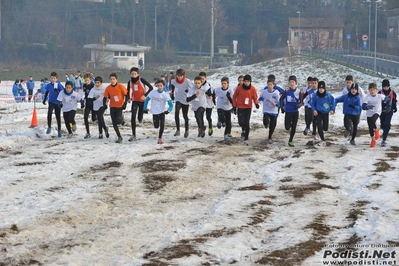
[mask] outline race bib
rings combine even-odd
[[[244,100],[245,105],[248,105],[249,103],[249,98],[245,98],[245,102]]]
[[[138,91],[138,85],[136,84],[134,84],[134,91]]]
[[[115,94],[114,99],[115,102],[119,102],[119,99],[117,95],[116,96]]]

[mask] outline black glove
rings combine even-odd
[[[174,94],[171,94],[170,96],[172,101],[176,100],[175,99]]]
[[[188,89],[186,89],[185,92],[188,93]]]
[[[392,110],[394,114],[395,113],[397,112],[397,108],[393,108]]]
[[[104,111],[107,110],[108,107],[107,104],[103,104]]]
[[[54,88],[54,92],[58,94],[59,92],[58,88]]]
[[[166,115],[169,114],[169,111],[165,110],[167,111],[164,111],[165,116]]]
[[[143,111],[144,114],[148,114],[148,109],[147,109]]]
[[[259,104],[255,104],[256,109],[259,109]]]
[[[211,89],[209,89],[206,91],[206,95],[210,97],[211,95],[212,97],[212,94]]]
[[[58,103],[59,108],[62,108],[63,107],[63,103],[61,102]]]
[[[226,94],[226,97],[229,98],[230,97],[230,93],[229,90]]]
[[[355,105],[351,104],[349,104],[349,107],[354,108],[355,108]]]
[[[81,105],[82,110],[85,106],[83,101],[81,101],[80,103]]]
[[[236,116],[237,111],[236,107],[233,107],[232,110],[232,111]]]
[[[125,111],[127,104],[126,100],[122,107],[123,111],[124,109]]]
[[[284,114],[286,110],[284,106],[282,106],[281,109],[281,113]]]
[[[46,100],[43,100],[42,104],[43,102],[43,105],[46,105]]]

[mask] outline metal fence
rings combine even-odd
[[[391,61],[399,64],[399,57],[397,56],[379,53],[369,52],[371,51],[355,50],[351,50],[350,54],[347,50],[324,51],[314,50],[301,50],[302,55],[303,54],[329,58],[335,60],[345,63],[360,67],[369,70],[374,71],[374,62],[367,62],[362,59],[349,56],[347,55],[353,55],[366,57],[370,57],[374,58],[374,55],[381,60]],[[380,66],[376,65],[376,72],[390,76],[399,77],[399,69],[397,68],[388,67]]]

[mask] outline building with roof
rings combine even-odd
[[[95,69],[102,68],[107,68],[111,67],[121,69],[129,69],[132,67],[140,67],[139,64],[140,59],[142,59],[143,67],[145,64],[145,53],[149,51],[152,47],[144,46],[140,46],[136,44],[129,45],[121,44],[88,44],[83,46],[86,49],[90,49],[91,53],[90,61],[87,62],[88,68],[91,64]]]
[[[343,37],[344,23],[342,19],[338,18],[289,18],[288,42],[293,45],[296,51],[300,49],[315,50],[339,50],[343,49]]]

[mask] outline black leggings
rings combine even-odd
[[[118,124],[122,118],[122,107],[118,108],[114,107],[111,107],[110,110],[110,114],[113,127],[119,139],[121,136],[118,126]]]
[[[195,111],[194,112],[195,116],[198,127],[198,130],[201,131],[204,129],[204,117],[205,109],[204,107],[200,107]]]
[[[285,114],[285,128],[286,130],[290,130],[291,128],[289,142],[292,142],[295,135],[299,116],[299,112],[290,112]]]
[[[386,140],[391,127],[391,122],[393,114],[393,112],[391,111],[388,113],[382,112],[380,118],[381,125],[381,129],[383,129],[383,136],[382,134],[383,140]]]
[[[345,114],[344,117],[344,125],[345,129],[352,132],[351,140],[354,140],[357,134],[359,116],[357,115],[349,115]]]
[[[246,108],[244,109],[238,108],[237,112],[239,125],[242,129],[243,132],[244,130],[244,140],[248,140],[250,128],[250,121],[252,109],[250,108]]]
[[[315,117],[315,121],[317,125],[318,133],[322,141],[325,141],[324,132],[324,131],[328,131],[329,123],[329,114],[327,113],[323,113],[318,111],[318,115],[316,116]]]
[[[75,120],[76,110],[70,110],[72,111],[64,112],[63,111],[63,116],[65,124],[66,127],[69,134],[72,134],[71,123],[72,125],[76,124]]]
[[[211,118],[213,108],[206,108],[206,120],[207,118],[209,128],[213,127],[212,126],[212,116]]]
[[[94,111],[94,113],[95,113],[97,117],[98,123],[99,134],[101,134],[103,133],[102,129],[106,130],[106,127],[104,117],[105,108],[104,107],[100,107],[98,111]]]
[[[28,101],[30,102],[32,98],[33,93],[33,89],[28,89]]]
[[[377,119],[379,118],[379,114],[375,114],[371,117],[367,117],[367,122],[369,130],[369,133],[371,137],[374,137],[374,130],[377,128],[376,123]]]
[[[47,119],[48,127],[51,128],[52,118],[53,109],[55,111],[55,115],[57,123],[57,130],[60,131],[61,129],[61,108],[56,104],[50,102],[47,104],[49,104],[48,108]]]
[[[311,108],[309,107],[305,107],[305,118],[306,128],[310,129],[310,125],[312,122],[312,134],[315,135],[316,135],[316,124],[313,112]]]
[[[89,115],[91,112],[91,118],[93,122],[96,121],[96,113],[93,109],[92,103],[91,105],[87,105],[87,103],[86,102],[86,106],[84,110],[84,121],[87,134],[88,133],[90,133],[89,122]]]
[[[217,109],[218,115],[218,119],[220,123],[225,123],[225,128],[224,135],[227,135],[231,133],[231,126],[232,128],[231,121],[231,111],[229,110]]]
[[[189,129],[189,121],[188,114],[189,106],[188,104],[186,105],[179,102],[176,102],[175,113],[175,119],[176,129],[179,130],[180,130],[180,119],[179,117],[180,109],[182,109],[183,117],[185,121],[185,130],[188,131]]]
[[[131,105],[131,117],[132,135],[135,136],[136,136],[136,113],[139,123],[141,123],[143,119],[144,103],[145,102],[141,102],[133,101]]]
[[[153,114],[153,122],[154,128],[159,128],[159,133],[158,138],[162,138],[162,136],[164,131],[165,123],[165,114],[163,113],[159,114],[156,114],[158,115]]]
[[[263,123],[265,127],[265,128],[269,127],[269,132],[268,139],[271,139],[273,134],[276,127],[277,121],[277,116],[272,116],[268,114],[264,114],[263,117]]]

